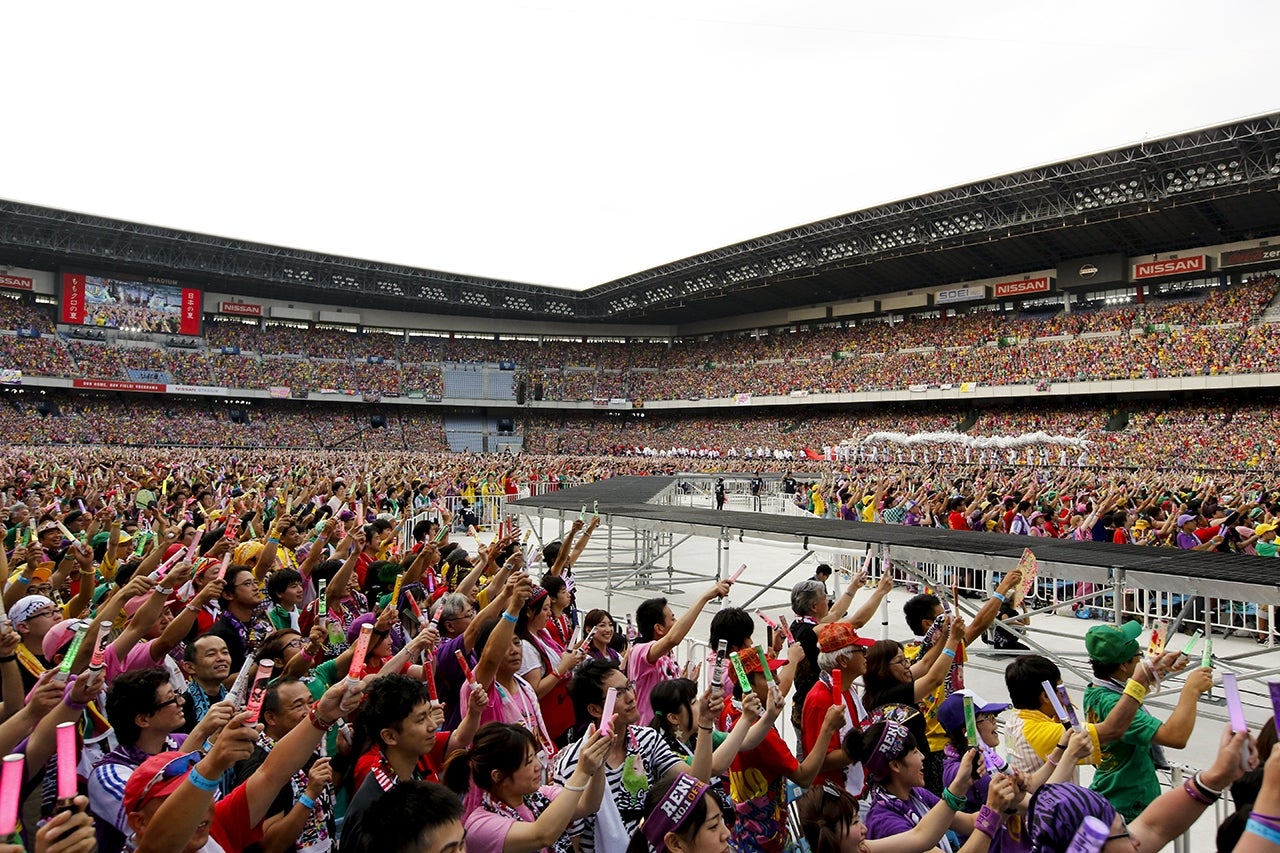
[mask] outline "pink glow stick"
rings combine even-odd
[[[599,626],[597,625],[592,628],[587,634],[580,645],[580,649],[585,653],[589,648],[593,640]]]
[[[785,619],[785,618],[779,620],[779,625],[785,636],[789,644],[794,644],[794,637]]]
[[[66,722],[56,725],[57,781],[57,798],[61,801],[71,801],[77,794],[76,722]]]
[[[274,662],[269,657],[258,662],[258,669],[255,675],[253,684],[246,703],[246,710],[251,714],[250,718],[246,721],[246,725],[253,725],[257,723],[263,702],[271,679]]]
[[[2,770],[0,770],[0,837],[7,837],[14,834],[16,830],[18,809],[24,768],[24,755],[19,753],[6,755],[3,759]]]
[[[743,563],[728,579],[729,583],[736,582],[746,569],[748,564]]]
[[[105,621],[101,623],[91,659],[90,669],[99,670],[103,668],[105,664],[105,653],[113,623],[109,621]]]
[[[780,630],[778,623],[769,616],[761,609],[757,609],[756,613],[758,617],[762,619],[769,628],[775,631]]]
[[[367,623],[362,626],[353,648],[353,658],[349,670],[348,679],[357,681],[363,678],[365,671],[365,665],[368,649],[373,628],[371,624]]]
[[[215,579],[224,581],[226,573],[231,561],[232,553],[228,550],[224,555]]]
[[[617,697],[617,688],[608,688],[605,698],[601,720],[600,731],[603,737],[610,737],[613,733],[613,719]]]

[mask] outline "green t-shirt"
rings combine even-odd
[[[1133,821],[1145,807],[1160,796],[1161,792],[1151,751],[1152,743],[1161,724],[1160,720],[1140,707],[1135,717],[1120,740],[1101,746],[1101,760],[1097,766],[1091,789],[1105,796],[1127,821]],[[1084,692],[1084,708],[1088,722],[1097,724],[1106,719],[1123,694],[1091,684]]]
[[[339,681],[336,670],[336,659],[325,661],[313,668],[312,673],[303,680],[314,700],[319,700],[329,688]],[[337,727],[325,735],[326,754],[332,756],[338,755],[338,742]]]
[[[1279,551],[1280,553],[1280,540],[1274,540],[1270,542],[1258,541],[1253,546],[1258,556],[1276,558]]]

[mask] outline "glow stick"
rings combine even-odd
[[[1205,638],[1205,644],[1202,653],[1202,657],[1201,666],[1207,668],[1212,666],[1212,660],[1213,654],[1212,649],[1213,643],[1211,635]]]
[[[589,649],[591,644],[593,641],[599,626],[595,626],[587,633],[580,646],[581,651],[585,652]]]
[[[586,514],[586,506],[587,505],[583,504],[579,516],[579,521],[584,523]]]
[[[353,658],[349,669],[348,680],[359,681],[365,674],[365,663],[373,627],[369,622],[361,626],[360,632],[353,647]]]
[[[613,733],[613,719],[617,696],[617,688],[607,688],[604,702],[601,720],[600,732],[603,737],[610,737]]]
[[[227,699],[231,700],[237,711],[243,708],[250,675],[256,662],[252,656],[247,656],[239,673],[227,695]]]
[[[784,617],[778,621],[778,623],[789,644],[794,644],[794,637]]]
[[[1197,629],[1193,634],[1184,647],[1181,654],[1190,657],[1193,648],[1202,636],[1201,630]]]
[[[326,578],[318,581],[317,613],[318,619],[325,619],[327,616],[327,598],[326,594],[327,582]]]
[[[992,748],[985,744],[981,744],[980,746],[984,762],[990,774],[1008,772],[1008,763]]]
[[[467,661],[465,654],[461,649],[455,649],[455,656],[464,674],[465,680],[474,687],[477,686],[473,672]]]
[[[1224,672],[1221,678],[1233,733],[1247,731],[1247,724],[1239,692],[1237,679],[1235,674],[1231,672]]]
[[[274,662],[269,658],[265,658],[259,663],[258,670],[247,700],[246,709],[251,716],[246,722],[247,725],[252,725],[257,723],[274,666]]]
[[[830,674],[832,683],[832,692],[833,704],[837,707],[844,707],[843,674],[841,670],[837,669],[833,669]]]
[[[56,527],[60,530],[64,537],[73,542],[79,541],[75,535],[60,521],[56,521]]]
[[[79,511],[83,514],[87,514],[87,510],[82,500],[77,499],[77,503]]]
[[[776,632],[780,630],[778,623],[769,616],[761,609],[757,609],[756,614],[759,618],[761,618],[770,629]]]
[[[1065,710],[1058,696],[1057,690],[1047,679],[1042,682],[1042,687],[1052,706],[1055,713],[1061,722],[1068,723],[1069,719]]]
[[[746,569],[748,565],[744,563],[727,579],[731,583],[736,582]]]
[[[720,696],[723,692],[724,666],[727,653],[727,640],[721,639],[718,643],[712,674],[711,687],[713,694]]]
[[[1077,716],[1065,685],[1058,685],[1056,689],[1061,702],[1067,712],[1068,721],[1073,729],[1077,731],[1084,731],[1084,727],[1079,720]]]
[[[756,648],[759,659],[761,663],[766,682],[771,685],[775,683],[775,679],[772,671],[769,665],[769,661],[766,655],[765,650],[763,645],[757,645]]]
[[[397,607],[397,605],[404,579],[405,572],[397,575],[397,577],[392,592],[390,601],[391,607]]]
[[[363,501],[356,501],[355,508],[356,519],[360,525],[365,524],[366,520]]]
[[[533,532],[532,527],[531,527],[525,531],[522,541],[522,545],[526,545],[529,541]]]
[[[1280,732],[1280,681],[1272,681],[1267,683],[1273,711],[1273,724],[1277,726],[1278,735]]]
[[[78,654],[88,630],[88,626],[86,625],[77,630],[59,666],[57,677],[59,681],[66,681],[71,672],[74,661]]]
[[[417,622],[420,627],[426,624],[426,621],[415,597],[412,593],[408,596],[411,609]]]
[[[740,658],[737,652],[731,652],[729,656],[738,680],[740,686],[745,694],[751,692],[751,685]]]
[[[16,832],[18,809],[22,786],[24,763],[24,754],[15,753],[4,756],[0,776],[0,838],[7,840]]]
[[[1223,672],[1222,679],[1225,697],[1233,732],[1248,732],[1248,727],[1239,693],[1236,675],[1231,672]],[[1250,756],[1248,740],[1241,747],[1240,761],[1242,769],[1247,771],[1249,767]]]
[[[951,588],[952,594],[952,601],[954,609],[957,611],[959,610],[959,602],[958,585],[953,584]]]
[[[429,699],[433,703],[438,702],[438,697],[436,684],[434,674],[434,658],[430,657],[423,663],[423,672],[428,692]]]
[[[91,659],[90,669],[95,670],[99,670],[103,668],[105,664],[105,652],[110,636],[110,632],[112,628],[112,622],[108,621],[100,623],[98,634]]]
[[[434,596],[436,584],[435,583],[435,576],[434,571],[429,569],[426,576],[426,584],[428,593],[430,596]]]
[[[70,802],[77,794],[76,722],[65,722],[57,724],[56,729],[57,777],[57,800]]]
[[[966,734],[970,748],[977,748],[981,744],[976,726],[976,719],[974,711],[972,696],[968,695],[962,696],[966,728]]]

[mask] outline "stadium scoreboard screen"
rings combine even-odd
[[[202,300],[200,290],[183,287],[175,282],[124,275],[109,275],[75,272],[62,272],[61,322],[71,325],[138,330],[165,334],[197,335],[201,333]]]

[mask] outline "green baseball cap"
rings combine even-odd
[[[1143,629],[1142,623],[1135,621],[1128,621],[1119,626],[1109,624],[1105,625],[1097,625],[1089,629],[1085,637],[1086,650],[1090,659],[1103,664],[1113,665],[1128,662],[1139,650],[1137,639]]]

